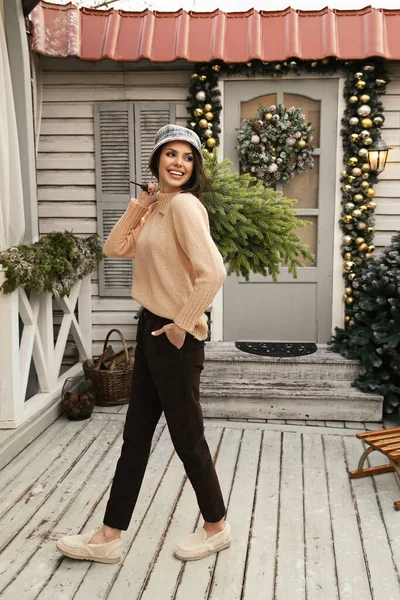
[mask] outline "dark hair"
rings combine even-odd
[[[182,187],[182,191],[191,193],[200,200],[202,200],[205,188],[211,189],[211,185],[205,173],[204,167],[204,163],[197,150],[190,144],[193,151],[193,171],[190,178]],[[164,144],[158,148],[153,155],[149,165],[150,170],[154,177],[159,178],[159,162],[161,153],[166,144]]]

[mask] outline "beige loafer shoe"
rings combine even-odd
[[[121,540],[119,539],[109,542],[101,544],[90,544],[88,543],[95,531],[82,534],[63,537],[57,540],[56,544],[58,549],[63,555],[73,559],[94,561],[102,563],[111,564],[118,563],[121,557]]]
[[[174,555],[181,560],[199,560],[226,548],[230,545],[231,541],[230,531],[231,531],[230,525],[226,522],[224,530],[208,538],[207,537],[207,533],[203,527],[197,527],[194,533],[189,535],[179,542],[174,551]]]

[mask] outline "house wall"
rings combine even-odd
[[[176,123],[185,126],[187,118],[186,101],[191,71],[128,71],[111,71],[110,67],[104,72],[94,71],[93,65],[70,61],[48,61],[41,58],[43,88],[42,93],[43,102],[37,162],[38,176],[39,226],[40,234],[67,229],[79,234],[87,235],[97,232],[95,174],[93,103],[101,101],[126,100],[167,100],[176,102]],[[132,319],[139,305],[130,298],[99,298],[98,272],[92,274],[93,328],[93,353],[100,352],[106,335],[113,326],[119,329],[130,344],[135,338],[137,322]],[[70,62],[69,68],[64,71],[58,69],[61,64],[65,68],[65,62]]]
[[[43,72],[37,79],[44,86],[38,94],[43,100],[37,163],[38,176],[39,229],[40,235],[55,230],[71,229],[76,233],[88,235],[97,231],[96,212],[94,140],[93,103],[101,101],[126,100],[167,100],[176,102],[177,124],[186,125],[186,101],[191,73],[190,66],[184,63],[172,66],[156,65],[146,62],[128,65],[104,61],[100,63],[86,63],[73,59],[53,59],[41,57],[37,62],[37,68]],[[392,236],[400,227],[400,62],[390,66],[393,77],[384,100],[386,119],[382,135],[387,144],[395,149],[390,151],[387,166],[377,187],[377,209],[375,245],[378,251],[389,243]],[[129,343],[135,338],[136,321],[132,322],[132,311],[137,310],[137,304],[129,298],[99,298],[98,293],[98,273],[92,276],[94,354],[99,352],[106,334],[113,325],[120,328]]]

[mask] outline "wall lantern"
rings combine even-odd
[[[384,169],[386,164],[388,153],[390,149],[383,140],[377,140],[368,150],[368,162],[371,170],[377,173],[381,173]]]

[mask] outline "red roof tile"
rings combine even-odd
[[[332,56],[342,59],[357,59],[376,56],[394,60],[400,59],[400,10],[376,9],[369,7],[359,10],[334,10],[326,8],[318,11],[305,11],[290,9],[267,12],[252,9],[246,12],[226,13],[219,10],[210,13],[188,12],[181,10],[174,12],[162,12],[154,11],[130,12],[109,10],[78,9],[74,4],[60,5],[41,2],[30,15],[33,24],[32,49],[36,53],[57,57],[76,56],[83,60],[98,61],[106,58],[126,62],[137,61],[144,58],[154,62],[171,62],[181,58],[191,62],[207,62],[218,59],[228,63],[245,62],[255,59],[266,61],[284,60],[288,58],[317,59]]]

